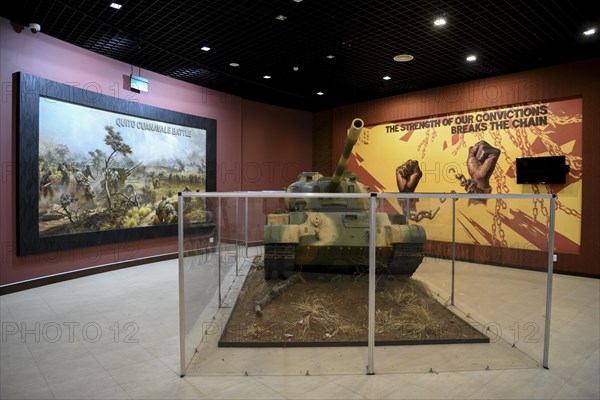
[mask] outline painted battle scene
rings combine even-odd
[[[39,157],[39,235],[44,236],[172,224],[177,222],[177,193],[184,191],[204,192],[206,187],[206,132],[203,130],[139,118],[42,98],[40,102]],[[206,218],[201,198],[186,203],[188,222],[204,222]]]

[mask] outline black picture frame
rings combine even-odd
[[[39,178],[39,106],[40,96],[96,109],[193,128],[204,129],[206,133],[205,191],[216,191],[216,142],[217,120],[160,108],[121,98],[79,88],[21,72],[15,72],[13,76],[13,85],[16,101],[17,181],[16,185],[17,223],[17,255],[22,256],[130,241],[172,236],[177,234],[177,223],[171,224],[54,235],[39,236],[39,199],[40,193]]]

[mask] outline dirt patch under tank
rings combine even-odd
[[[250,347],[366,345],[368,336],[368,274],[357,272],[353,274],[313,273],[305,272],[294,275],[289,282],[276,279],[265,281],[261,257],[256,257],[219,342],[219,347]],[[378,276],[376,288],[376,344],[385,345],[460,343],[487,343],[489,339],[438,302],[423,283],[415,279],[396,276]],[[287,285],[280,294],[260,308],[261,315],[257,315],[256,306],[270,292],[277,291]]]

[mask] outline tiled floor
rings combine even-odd
[[[203,363],[207,374],[179,378],[178,299],[177,261],[173,260],[96,275],[3,296],[0,300],[0,319],[2,323],[0,393],[1,399],[22,398],[192,399],[375,399],[550,398],[600,399],[600,280],[554,274],[549,370],[534,366],[541,353],[540,341],[529,343],[525,339],[533,334],[543,338],[543,332],[533,332],[543,319],[545,275],[536,272],[468,265],[457,265],[456,304],[460,312],[485,324],[492,322],[503,329],[503,341],[516,343],[516,350],[532,356],[513,368],[484,368],[481,362],[453,364],[451,348],[435,345],[436,356],[431,359],[431,350],[410,349],[376,352],[376,375],[341,370],[337,373],[284,376],[270,373],[245,375],[238,369],[220,373],[215,364]],[[427,264],[421,267],[415,277],[429,283],[435,293],[446,299],[449,291],[447,276],[440,265]],[[402,369],[384,361],[387,353],[410,360],[412,366]],[[255,367],[268,361],[255,355],[249,358]],[[320,365],[327,364],[322,353]]]

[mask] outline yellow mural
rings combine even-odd
[[[582,99],[571,99],[558,101],[518,105],[405,121],[395,121],[364,128],[349,162],[349,168],[355,172],[375,191],[389,192],[444,193],[555,193],[557,197],[555,236],[555,248],[557,252],[578,253],[580,244],[582,165]],[[497,199],[470,201],[460,199],[456,202],[457,242],[546,250],[549,200]],[[385,206],[403,214],[425,226],[429,240],[451,241],[452,201],[422,198],[418,200],[389,203]],[[570,168],[564,184],[516,184],[516,158],[564,155]]]

